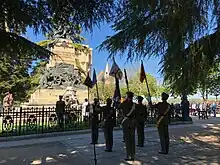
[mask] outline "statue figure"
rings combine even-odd
[[[182,117],[184,121],[192,121],[191,117],[189,115],[189,104],[190,104],[187,98],[187,95],[183,95],[181,99],[182,99],[181,103],[182,113]]]
[[[81,77],[81,73],[76,69],[74,69],[74,66],[69,64],[68,64],[61,63],[57,64],[53,67],[46,69],[40,79],[40,88],[51,88],[60,89],[64,89],[69,86],[79,87],[81,88],[80,84],[82,83]]]

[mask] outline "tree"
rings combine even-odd
[[[54,30],[54,25],[56,25],[65,31],[69,31],[73,34],[78,31],[75,25],[78,25],[86,30],[92,30],[94,25],[98,25],[104,21],[109,21],[113,12],[113,8],[114,4],[113,0],[98,0],[100,1],[92,0],[78,0],[73,2],[71,1],[55,0],[57,1],[44,0],[46,1],[38,0],[32,0],[28,1],[24,0],[16,0],[10,1],[6,0],[2,0],[0,8],[0,31],[1,41],[0,50],[4,52],[14,52],[24,54],[28,52],[33,52],[29,54],[39,54],[42,56],[48,56],[49,51],[46,50],[22,37],[20,36],[26,33],[26,27],[31,27],[37,35],[37,33],[41,32],[45,35],[49,33]]]
[[[114,84],[110,83],[112,84],[105,84],[103,87],[103,83],[99,82],[101,83],[98,83],[98,87],[99,97],[101,100],[106,101],[107,98],[112,98],[113,96],[115,87]],[[96,87],[95,87],[91,89],[91,94],[92,98],[96,98],[95,97],[97,98],[97,92]]]
[[[145,83],[142,84],[139,80],[139,73],[136,73],[135,75],[130,78],[129,79],[129,90],[135,94],[137,96],[139,95],[146,96],[147,98],[148,94]],[[98,83],[99,95],[100,99],[105,100],[108,98],[112,98],[114,94],[115,87],[114,78],[112,77],[111,76],[108,80],[110,83],[102,85],[104,84],[100,82]],[[150,88],[151,96],[157,96],[157,92],[159,88],[160,89],[158,85],[157,87],[156,79],[151,75],[146,73],[148,82]],[[120,87],[121,97],[126,96],[127,89],[125,84],[122,79],[120,83]],[[96,88],[95,86],[91,91],[91,93],[93,97],[97,97],[97,93]]]
[[[28,70],[31,64],[31,60],[30,59],[26,59],[22,58],[24,57],[23,55],[19,55],[20,58],[16,59],[13,59],[9,57],[1,56],[0,57],[0,97],[1,101],[2,101],[5,94],[8,90],[9,89],[11,89],[12,90],[16,101],[23,101],[25,100],[27,95],[26,91],[27,91],[31,88],[30,83]]]
[[[204,0],[190,0],[186,1],[182,0],[174,1],[168,0],[164,1],[140,1],[136,0],[132,1],[121,0],[117,10],[118,12],[115,18],[114,24],[112,26],[116,33],[116,34],[106,39],[101,45],[101,49],[106,49],[110,52],[110,56],[120,53],[128,52],[127,58],[131,60],[138,59],[148,56],[157,55],[161,56],[161,72],[164,76],[164,78],[175,92],[182,95],[184,99],[187,99],[187,95],[195,92],[199,82],[204,64],[207,63],[207,68],[212,68],[213,63],[216,63],[215,58],[219,52],[219,40],[220,4],[218,1]],[[215,29],[213,34],[206,35],[209,28]],[[188,118],[188,113],[184,111],[184,119]],[[201,59],[205,56],[207,60],[205,62]],[[212,20],[209,19],[211,14]]]
[[[112,56],[118,53],[124,53],[128,50],[128,59],[132,60],[135,59],[156,54],[162,56],[161,65],[162,66],[161,71],[164,74],[165,80],[172,82],[173,87],[181,95],[184,89],[187,95],[194,91],[193,86],[197,86],[199,78],[197,71],[202,69],[198,65],[201,59],[202,51],[209,61],[209,67],[214,59],[219,48],[214,42],[215,46],[214,50],[209,47],[208,40],[213,42],[218,38],[218,32],[202,38],[199,37],[206,35],[205,33],[209,23],[207,16],[209,7],[216,7],[211,11],[214,19],[220,17],[216,14],[219,4],[213,4],[212,1],[201,1],[198,4],[196,0],[182,1],[155,1],[154,3],[150,1],[142,2],[144,1],[122,1],[118,7],[118,13],[115,19],[115,21],[112,27],[117,32],[114,36],[109,37],[102,43],[101,48],[108,49]],[[176,77],[180,77],[177,80]]]
[[[137,95],[143,95],[147,97],[148,95],[147,86],[146,88],[146,83],[141,83],[139,80],[139,75],[140,77],[139,73],[136,73],[134,76],[129,79],[129,85],[130,91],[131,91]],[[158,88],[156,80],[152,75],[148,74],[146,74],[149,87],[151,96],[157,96],[157,88]]]
[[[57,0],[55,1],[47,0],[41,1],[43,0],[16,0],[10,1],[6,0],[2,0],[0,7],[0,34],[1,38],[0,47],[1,62],[2,67],[0,71],[1,87],[1,97],[7,89],[12,88],[15,93],[16,91],[16,99],[23,99],[27,96],[26,90],[35,86],[38,80],[38,74],[30,79],[28,72],[33,61],[48,61],[51,52],[43,47],[32,42],[21,36],[26,33],[27,26],[28,27],[32,28],[36,34],[41,33],[52,38],[51,34],[56,32],[54,30],[71,35],[71,39],[76,42],[80,42],[83,38],[79,35],[82,26],[86,30],[92,30],[94,26],[98,26],[103,21],[109,21],[111,17],[110,16],[113,11],[113,0],[103,0],[99,1],[93,0],[86,1],[78,0],[74,2],[70,1]]]

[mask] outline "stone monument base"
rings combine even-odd
[[[67,93],[67,91],[63,89],[38,89],[31,95],[31,99],[30,97],[28,105],[51,105],[55,104],[59,97],[59,95],[63,95]],[[88,98],[88,90],[85,90],[77,89],[76,93],[76,97],[80,103],[83,103],[85,98]]]

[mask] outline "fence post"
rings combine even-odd
[[[44,129],[43,131],[44,127],[44,107],[43,105],[42,112],[42,133],[44,133]]]
[[[21,135],[21,131],[22,123],[22,107],[20,107],[20,113],[19,118],[20,116],[19,121],[19,135]]]

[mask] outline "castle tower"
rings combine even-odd
[[[107,61],[105,69],[104,77],[106,80],[109,76],[109,66]]]

